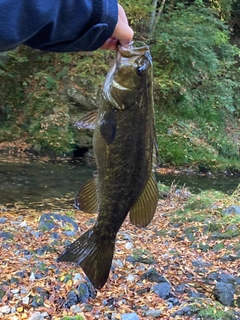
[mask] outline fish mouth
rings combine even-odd
[[[149,46],[147,46],[144,42],[138,41],[132,41],[128,44],[123,46],[120,44],[118,44],[117,49],[117,56],[123,57],[124,58],[128,58],[145,55],[149,50]]]

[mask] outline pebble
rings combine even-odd
[[[121,316],[121,320],[140,320],[140,319],[136,313],[126,313]]]
[[[28,226],[26,222],[27,221],[22,221],[19,225],[20,228],[26,228]]]
[[[29,278],[29,280],[33,282],[34,280],[35,282],[35,276],[33,272],[32,272]]]
[[[123,262],[119,259],[113,259],[113,264],[119,268],[123,268],[124,266]]]
[[[15,294],[19,292],[19,289],[12,289],[11,291],[10,289],[11,293]]]
[[[28,305],[30,300],[31,299],[27,296],[23,297],[22,300],[23,304],[24,304]]]
[[[8,306],[4,306],[0,307],[0,313],[5,314],[9,314],[11,311],[10,307]]]
[[[76,273],[73,278],[73,282],[75,282],[73,283],[83,281],[83,278],[81,274],[80,273]]]
[[[0,224],[2,224],[6,223],[7,219],[8,218],[1,217],[0,220]]]
[[[160,298],[165,299],[168,297],[172,289],[171,285],[167,282],[163,282],[155,284],[154,284],[152,288],[152,289]]]
[[[82,310],[81,309],[78,305],[72,305],[70,308],[70,310],[76,314],[82,313],[81,312]]]
[[[130,274],[130,275],[127,276],[126,280],[130,282],[134,282],[135,281],[135,277],[134,276]]]
[[[145,316],[149,316],[150,318],[150,316],[156,318],[156,317],[160,317],[160,316],[162,312],[159,310],[155,310],[151,309],[145,312]]]
[[[39,312],[35,312],[34,315],[33,313],[29,319],[30,320],[44,320],[44,316]]]
[[[125,245],[125,247],[127,250],[131,250],[133,248],[133,244],[131,242],[127,242]]]

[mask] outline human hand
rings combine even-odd
[[[123,8],[119,3],[118,5],[118,21],[114,31],[112,35],[101,47],[101,49],[108,50],[116,50],[116,48],[118,41],[123,45],[123,46],[128,44],[132,40],[134,32],[133,31],[129,26],[127,17]]]

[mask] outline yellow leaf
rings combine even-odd
[[[19,308],[18,306],[16,310],[18,311],[16,312],[23,312],[23,307],[21,306]]]

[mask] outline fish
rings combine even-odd
[[[129,213],[131,223],[138,227],[145,227],[150,223],[155,213],[158,201],[158,189],[154,171],[157,164],[157,151],[154,112],[153,87],[153,65],[149,47],[143,42],[134,42],[126,46],[118,45],[115,62],[106,77],[103,87],[99,108],[96,113],[92,112],[83,117],[76,125],[80,128],[94,128],[93,139],[93,149],[96,161],[97,171],[90,180],[85,183],[79,191],[74,204],[82,211],[92,213],[97,212],[98,214],[95,224],[87,231],[65,249],[58,257],[57,262],[73,262],[80,266],[90,281],[96,289],[101,289],[108,279],[114,254],[117,233]]]

